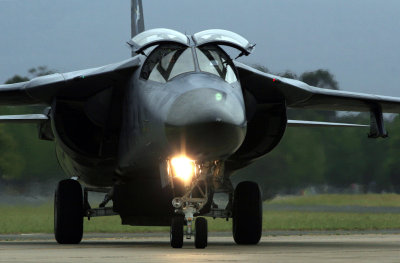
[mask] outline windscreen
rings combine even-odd
[[[196,49],[197,56],[199,65],[201,71],[210,73],[216,75],[220,77],[229,83],[237,82],[237,78],[234,70],[234,66],[231,60],[219,47],[212,45],[208,46],[203,46]]]
[[[191,48],[183,46],[173,45],[164,45],[158,47],[150,54],[142,68],[141,76],[143,79],[150,80],[162,83],[165,83],[171,79],[183,73],[195,71],[195,66],[194,62]]]

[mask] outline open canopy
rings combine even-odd
[[[174,43],[186,46],[202,46],[210,44],[214,44],[230,46],[236,48],[241,51],[245,55],[249,55],[252,51],[255,45],[252,45],[243,37],[233,32],[220,29],[214,29],[202,31],[197,33],[192,36],[187,36],[177,31],[163,28],[158,28],[145,31],[137,35],[128,42],[136,53],[140,53],[144,50],[152,46],[164,43]]]
[[[183,45],[189,46],[189,40],[187,36],[177,31],[169,29],[161,28],[156,28],[158,29],[153,29],[145,31],[137,35],[127,43],[132,46],[134,52],[139,53],[151,46],[156,45],[163,43],[175,43]]]
[[[200,46],[208,44],[213,43],[230,46],[238,49],[242,51],[245,55],[249,55],[252,51],[255,45],[251,45],[248,40],[247,40],[238,34],[230,31],[219,29],[210,29],[212,30],[207,30],[199,32],[193,35],[193,38],[197,46]]]

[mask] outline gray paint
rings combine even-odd
[[[144,21],[143,9],[142,0],[131,0],[131,38],[132,38],[145,30]]]

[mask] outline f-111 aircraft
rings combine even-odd
[[[400,113],[400,98],[323,89],[310,86],[302,82],[265,73],[236,61],[229,56],[222,47],[227,46],[237,50],[240,56],[249,56],[255,46],[237,33],[219,29],[212,29],[189,35],[163,28],[144,30],[142,0],[132,0],[132,38],[129,42],[133,56],[124,61],[96,68],[39,77],[26,82],[0,86],[0,105],[47,105],[44,114],[0,116],[0,122],[39,123],[39,139],[54,141],[57,157],[61,166],[70,179],[60,181],[55,192],[54,209],[55,239],[62,244],[76,244],[82,240],[84,217],[119,215],[125,225],[170,226],[170,243],[173,248],[182,248],[184,239],[194,237],[195,248],[206,248],[208,236],[207,217],[233,219],[233,238],[237,244],[258,244],[262,233],[262,200],[259,186],[252,181],[241,182],[234,188],[230,180],[232,174],[270,152],[277,146],[288,126],[358,126],[352,124],[317,122],[287,119],[287,108],[371,112],[370,138],[387,137],[382,112]],[[105,193],[104,201],[97,208],[92,208],[87,199],[90,192]],[[213,198],[217,194],[224,194],[229,201],[224,207],[218,206]],[[113,206],[106,206],[111,200]]]

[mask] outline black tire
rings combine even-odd
[[[244,244],[246,245],[257,244],[260,240],[262,232],[262,202],[260,190],[257,184],[253,182],[246,181],[238,184],[234,192],[233,207],[233,238],[237,244]]]
[[[208,238],[208,223],[206,219],[202,217],[198,217],[195,222],[195,247],[199,249],[204,249],[206,246],[207,248]]]
[[[61,244],[77,244],[81,242],[83,233],[83,201],[82,188],[79,182],[71,179],[59,181],[55,194],[54,203],[54,231],[57,242]]]
[[[170,232],[170,241],[171,247],[176,248],[182,248],[183,244],[184,231],[183,230],[184,222],[184,218],[180,216],[176,216],[172,218]]]

